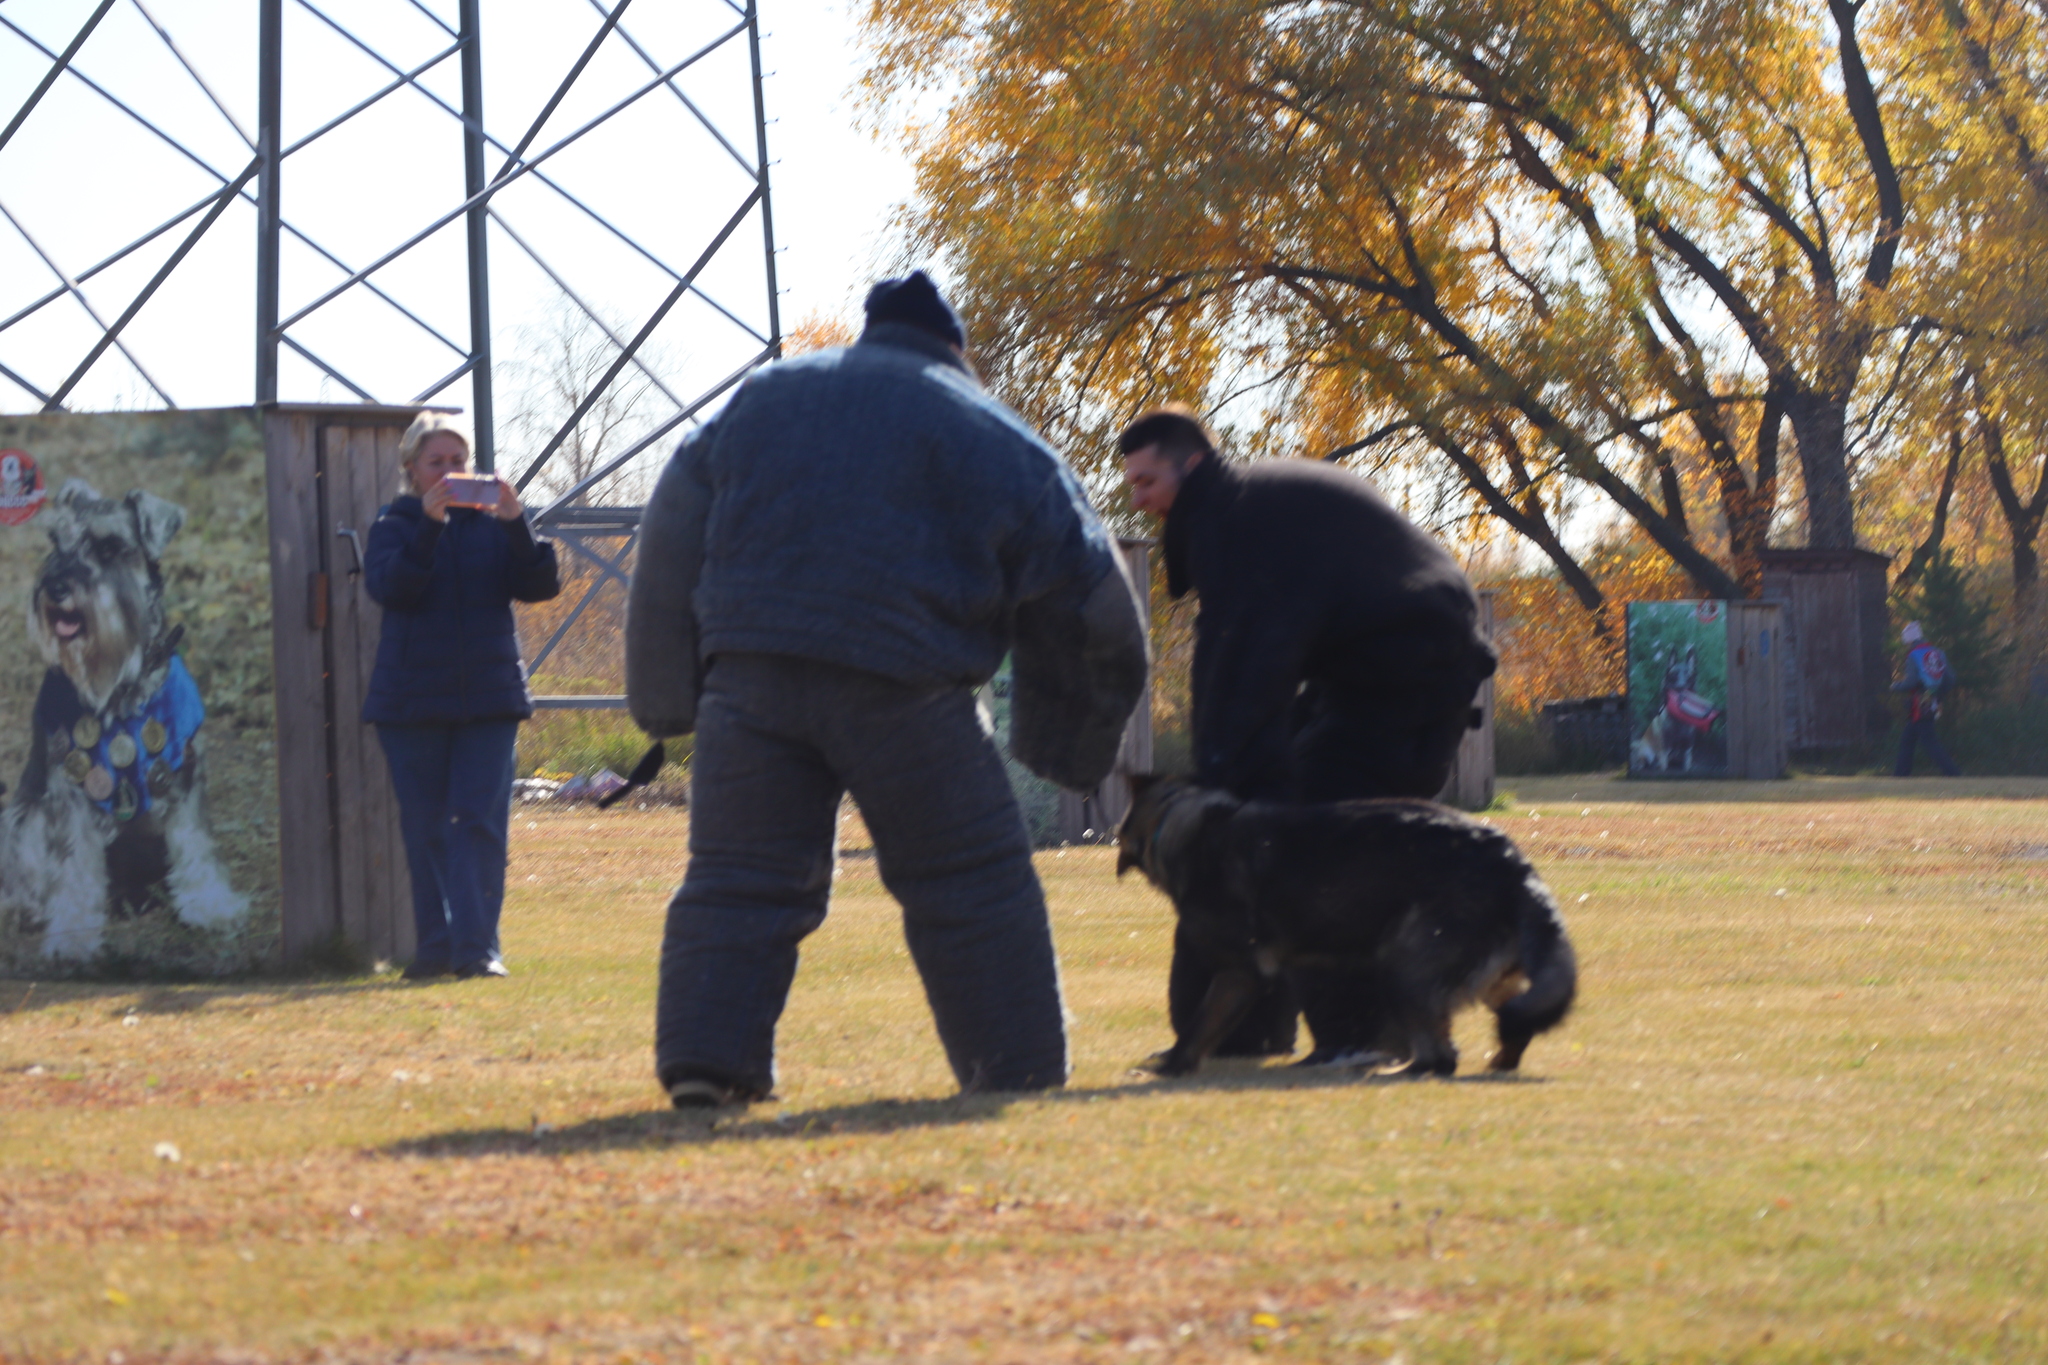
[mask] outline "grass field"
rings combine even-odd
[[[1509,1081],[1371,1082],[1235,1064],[1177,1084],[1134,1079],[1129,1065],[1162,1045],[1168,908],[1100,848],[1042,855],[1072,1018],[1074,1086],[1060,1095],[956,1099],[873,861],[851,830],[831,918],[810,942],[783,1030],[781,1099],[715,1121],[668,1112],[650,1079],[653,967],[665,902],[683,867],[684,814],[672,811],[518,815],[506,925],[511,980],[409,987],[392,978],[152,987],[0,983],[0,1357],[9,1360],[726,1360],[1907,1362],[2048,1360],[2048,783],[1816,780],[1758,787],[1525,778],[1499,822],[1519,839],[1560,894],[1583,964],[1581,1008]],[[1471,1067],[1485,1057],[1485,1020],[1469,1015],[1459,1037]]]

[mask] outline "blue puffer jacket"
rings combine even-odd
[[[986,681],[1014,648],[1011,750],[1030,769],[1076,790],[1091,787],[1110,771],[1125,722],[1143,691],[1147,665],[1146,626],[1124,566],[1074,474],[1016,414],[984,393],[973,372],[942,341],[903,324],[871,324],[857,344],[755,369],[722,412],[687,439],[663,473],[643,515],[626,630],[627,699],[636,722],[652,736],[674,736],[694,729],[699,680],[707,660],[719,652],[760,652],[820,660],[926,687],[972,687]]]
[[[507,523],[486,512],[451,507],[445,525],[426,517],[419,497],[405,495],[383,509],[369,534],[364,571],[368,594],[384,608],[379,648],[362,717],[366,723],[443,724],[526,718],[532,714],[511,603],[545,601],[560,592],[555,546],[534,539],[524,518]]]

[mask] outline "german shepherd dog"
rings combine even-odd
[[[1162,1075],[1192,1074],[1238,1022],[1265,980],[1291,967],[1325,968],[1355,979],[1372,1055],[1353,1058],[1353,1065],[1394,1065],[1413,1076],[1454,1074],[1459,1063],[1450,1023],[1459,1009],[1481,1000],[1496,1012],[1499,1044],[1489,1069],[1513,1072],[1531,1040],[1563,1020],[1577,992],[1577,962],[1549,891],[1509,838],[1488,826],[1426,800],[1393,799],[1298,805],[1252,803],[1175,778],[1137,777],[1131,811],[1119,830],[1118,875],[1134,867],[1170,897],[1183,925],[1221,966],[1193,1023],[1152,1066]]]

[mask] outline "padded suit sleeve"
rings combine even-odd
[[[697,649],[699,634],[692,598],[702,572],[711,490],[704,476],[703,462],[716,422],[692,432],[665,468],[643,515],[635,567],[629,589],[625,644],[626,691],[629,710],[636,724],[651,737],[668,738],[693,731],[702,672]]]
[[[1027,547],[1015,575],[1021,589],[1014,616],[1011,751],[1023,766],[1060,786],[1078,791],[1094,787],[1111,772],[1126,724],[1143,693],[1149,663],[1148,626],[1125,564],[1070,473],[1062,466],[1019,537]]]

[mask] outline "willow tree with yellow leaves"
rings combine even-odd
[[[1858,479],[1902,450],[1901,428],[1946,352],[1923,280],[1955,292],[1958,225],[1915,217],[1953,203],[1956,169],[1943,138],[1961,97],[1919,69],[1931,61],[1966,62],[1949,9],[1835,0],[1628,3],[1624,0],[873,0],[868,27],[879,57],[870,80],[885,108],[939,101],[944,111],[913,131],[919,190],[909,218],[914,250],[943,257],[976,327],[979,359],[998,389],[1077,447],[1098,449],[1111,427],[1144,403],[1177,396],[1231,416],[1295,453],[1351,458],[1394,451],[1453,474],[1472,503],[1538,547],[1588,609],[1604,600],[1562,523],[1575,508],[1627,519],[1705,595],[1754,596],[1773,529],[1829,549],[1857,544]],[[1798,489],[1798,506],[1781,506],[1781,474]]]

